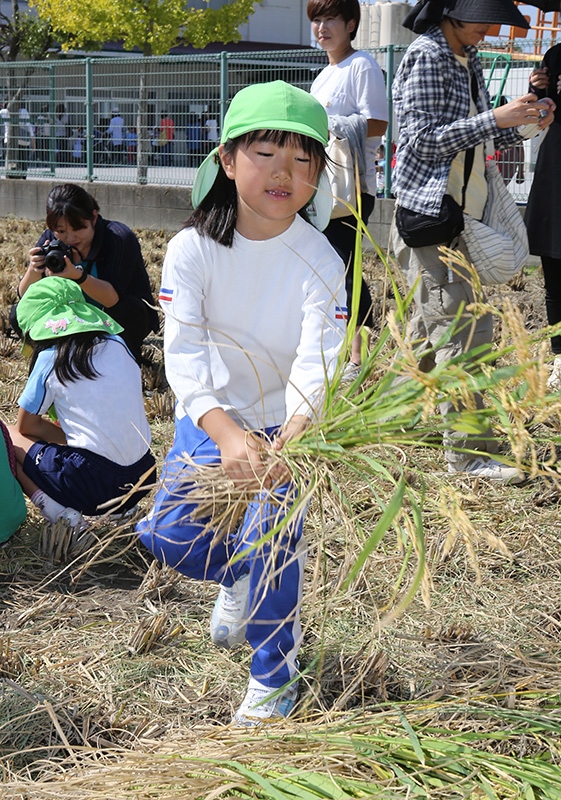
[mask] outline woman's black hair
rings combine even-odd
[[[350,40],[353,41],[356,37],[361,17],[361,12],[359,0],[308,0],[307,9],[307,15],[310,21],[320,16],[341,16],[346,23],[354,19],[356,25],[350,35]]]
[[[97,331],[87,331],[60,338],[55,338],[37,341],[31,340],[27,337],[33,348],[29,371],[31,373],[40,353],[49,348],[55,346],[56,350],[54,369],[55,375],[61,383],[65,385],[81,378],[90,379],[95,379],[99,374],[93,366],[92,358],[94,345],[106,338],[106,334],[101,334]]]
[[[87,222],[93,222],[95,215],[99,210],[99,205],[93,196],[80,186],[70,183],[56,185],[48,194],[46,206],[46,223],[49,230],[54,230],[60,218],[64,217],[73,230],[78,230],[86,227]]]
[[[237,192],[235,182],[228,178],[216,153],[215,158],[218,164],[218,174],[210,190],[186,223],[186,227],[193,227],[201,236],[205,236],[227,247],[232,247],[237,219]],[[311,137],[289,131],[269,130],[256,130],[226,141],[224,145],[225,154],[234,155],[239,147],[248,147],[255,142],[270,142],[280,147],[291,146],[301,148],[311,159],[319,174],[324,170],[326,162],[325,147],[321,142]],[[298,213],[309,222],[305,209],[301,209]]]

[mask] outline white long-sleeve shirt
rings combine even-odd
[[[249,240],[236,233],[233,246],[228,248],[200,235],[192,228],[182,230],[170,241],[165,258],[159,299],[165,314],[164,348],[166,375],[178,401],[176,413],[180,419],[187,413],[196,426],[204,414],[214,408],[222,408],[251,430],[282,424],[296,413],[313,415],[327,375],[332,374],[345,333],[346,306],[343,264],[323,234],[297,216],[290,228],[278,237],[262,241]]]

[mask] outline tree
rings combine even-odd
[[[0,60],[6,62],[16,62],[21,56],[27,60],[41,60],[45,58],[53,43],[53,35],[48,21],[39,19],[27,11],[21,14],[18,0],[12,0],[12,12],[10,16],[0,13]],[[18,123],[18,110],[19,104],[30,77],[33,73],[33,69],[25,69],[21,77],[8,72],[6,94],[4,99],[9,115],[9,123],[7,129],[7,140],[5,152],[5,163],[10,174],[14,174],[13,166],[9,170],[8,165],[14,165],[16,154],[16,130]],[[4,135],[3,125],[0,135]]]
[[[27,11],[23,13],[20,12],[18,0],[12,0],[12,12],[10,16],[0,13],[0,60],[7,62],[14,62],[21,56],[29,60],[40,60],[44,58],[53,43],[52,30],[48,21],[40,19]]]
[[[66,0],[62,9],[59,0],[31,0],[31,5],[36,6],[40,19],[47,20],[52,27],[56,37],[60,38],[65,49],[73,47],[86,49],[110,40],[122,40],[126,50],[140,48],[145,56],[166,54],[179,42],[187,42],[197,47],[202,47],[211,42],[221,42],[240,41],[239,26],[245,22],[253,10],[256,0],[232,0],[218,9],[207,8],[203,9],[190,8],[181,0],[98,0],[94,3],[85,3],[81,0]]]
[[[197,9],[187,7],[183,0],[97,0],[88,4],[80,0],[66,0],[62,9],[59,0],[30,0],[36,7],[40,18],[52,26],[55,37],[60,39],[65,50],[71,47],[90,49],[107,41],[122,40],[126,50],[141,49],[144,56],[163,55],[180,42],[190,43],[196,47],[204,47],[207,43],[237,41],[241,38],[238,29],[248,18],[258,0],[232,0],[218,9],[207,8]],[[147,99],[148,66],[146,64],[139,88],[137,179],[139,183],[146,184],[149,150],[148,105]]]

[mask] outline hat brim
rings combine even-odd
[[[329,223],[331,216],[333,205],[333,197],[329,180],[325,171],[323,171],[320,178],[315,194],[306,208],[306,212],[310,221],[318,230],[323,231]]]
[[[197,208],[210,191],[215,181],[219,171],[218,154],[218,147],[215,147],[203,161],[198,168],[196,173],[191,195],[191,203],[193,208]]]
[[[33,340],[38,341],[60,338],[90,331],[113,335],[121,333],[124,329],[121,325],[96,307],[84,304],[80,304],[80,314],[75,314],[68,306],[64,313],[53,314],[47,313],[33,322],[26,334]]]
[[[470,0],[459,0],[454,6],[448,9],[445,2],[444,15],[463,22],[508,25],[525,29],[529,29],[530,25],[527,20],[513,3],[512,0]]]

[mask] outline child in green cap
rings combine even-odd
[[[298,669],[297,654],[301,643],[300,608],[306,548],[302,538],[302,517],[288,519],[272,540],[260,541],[284,518],[296,490],[287,473],[268,464],[267,452],[279,449],[319,413],[325,380],[333,373],[344,337],[346,316],[343,264],[324,236],[307,221],[305,210],[314,196],[313,214],[318,225],[328,223],[332,196],[317,187],[323,171],[328,130],[325,109],[307,93],[280,81],[246,87],[234,97],[226,116],[219,146],[212,151],[198,170],[191,199],[196,210],[186,227],[170,241],[165,259],[159,300],[165,313],[164,347],[166,374],[177,399],[174,444],[165,461],[162,480],[151,513],[137,526],[142,541],[158,559],[191,577],[220,583],[220,593],[210,622],[213,643],[228,648],[248,641],[253,650],[248,691],[233,721],[248,726],[289,715],[296,701]],[[213,530],[211,520],[198,518],[196,505],[189,495],[192,470],[188,459],[197,464],[220,463],[234,483],[255,485],[255,495],[238,530],[224,536]]]
[[[73,281],[51,277],[30,285],[17,307],[17,319],[25,338],[33,347],[28,381],[18,402],[20,407],[16,425],[9,427],[17,462],[17,477],[24,491],[49,523],[65,518],[74,528],[82,525],[82,514],[94,516],[113,511],[124,512],[133,507],[147,492],[154,479],[154,458],[149,449],[150,431],[143,404],[140,368],[119,334],[124,329],[103,311],[85,301],[80,287]],[[53,404],[60,425],[53,423],[46,415]]]

